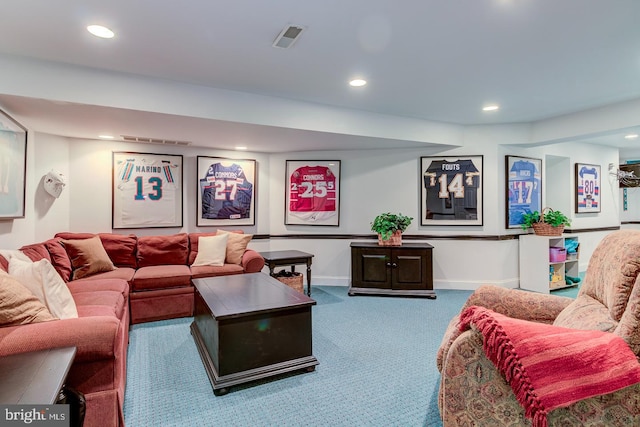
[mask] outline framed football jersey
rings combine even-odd
[[[531,213],[535,211],[542,212],[542,160],[533,158],[506,155],[505,160],[506,204],[506,228],[520,228],[523,221],[523,215]]]
[[[128,228],[182,227],[183,223],[182,213],[183,209],[182,193],[183,173],[183,155],[157,154],[129,152],[113,152],[112,195],[112,225],[113,229]]]
[[[218,157],[197,156],[198,191],[197,204],[197,226],[251,225],[255,225],[256,164],[256,160],[222,158]]]
[[[340,160],[324,161],[305,160],[299,161],[286,160],[285,218],[285,225],[312,225],[335,226],[339,225],[340,166]]]
[[[600,183],[601,181],[601,169],[600,165],[585,164],[581,163],[575,163],[575,183],[576,187],[575,208],[575,213],[596,213],[601,211]]]
[[[421,157],[421,174],[420,178],[421,198],[421,225],[483,225],[483,155],[458,157],[450,156],[439,157],[433,156]]]

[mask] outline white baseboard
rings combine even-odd
[[[434,281],[434,290],[440,289],[447,290],[475,290],[483,284],[491,284],[509,289],[517,289],[519,286],[519,279],[516,278],[506,280],[489,282],[485,281],[441,281],[443,280]],[[346,277],[318,276],[320,277],[312,276],[312,286],[339,286],[350,287],[350,278]]]

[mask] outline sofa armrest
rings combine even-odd
[[[491,285],[483,285],[473,292],[462,307],[461,312],[472,305],[488,308],[498,313],[514,318],[548,324],[552,324],[561,311],[572,302],[573,298],[542,294],[515,289],[509,289]],[[437,368],[442,371],[444,360],[451,345],[461,334],[459,327],[459,314],[450,321],[441,342],[436,359]]]
[[[439,390],[438,405],[444,425],[450,427],[469,425],[486,426],[509,425],[531,425],[530,420],[526,419],[524,409],[517,400],[513,390],[502,374],[487,357],[483,348],[483,335],[476,330],[472,329],[464,332],[455,340],[444,362]],[[547,418],[549,427],[563,425],[591,427],[607,425],[611,419],[620,420],[620,425],[640,425],[640,413],[636,403],[640,387],[639,383],[614,392],[581,400],[564,407],[550,411]]]
[[[263,257],[256,251],[252,249],[246,249],[243,255],[242,259],[241,264],[245,273],[253,273],[260,272],[265,265],[265,261]]]
[[[4,328],[0,328],[0,356],[56,348],[73,346],[77,348],[75,360],[80,361],[94,360],[113,358],[115,354],[116,339],[119,323],[118,319],[108,316],[94,316],[69,319],[56,320]]]
[[[493,285],[483,285],[476,290],[468,299],[465,303],[461,311],[471,306],[480,306],[493,310],[493,311],[513,318],[548,324],[552,324],[561,311],[573,301],[573,298],[543,294],[515,289],[509,289],[500,287]]]

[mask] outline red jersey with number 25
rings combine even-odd
[[[336,214],[336,178],[332,171],[327,167],[323,166],[304,166],[295,170],[290,177],[289,200],[289,207],[291,214],[307,220],[314,220],[325,219]]]

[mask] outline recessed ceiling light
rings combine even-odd
[[[638,138],[639,135],[637,134],[629,134],[625,136],[625,139],[634,139]]]
[[[237,150],[247,150],[247,147],[245,146],[238,146],[234,148]]]
[[[100,25],[90,25],[86,28],[90,33],[98,37],[103,38],[113,38],[114,36],[114,32],[108,28]]]
[[[355,87],[361,87],[366,85],[367,83],[367,81],[363,79],[354,79],[349,82],[350,86]]]
[[[485,111],[495,111],[499,110],[500,107],[497,105],[494,104],[490,105],[484,106],[482,110]]]
[[[110,140],[114,139],[114,136],[105,134],[101,135],[99,135],[100,140],[101,139]]]

